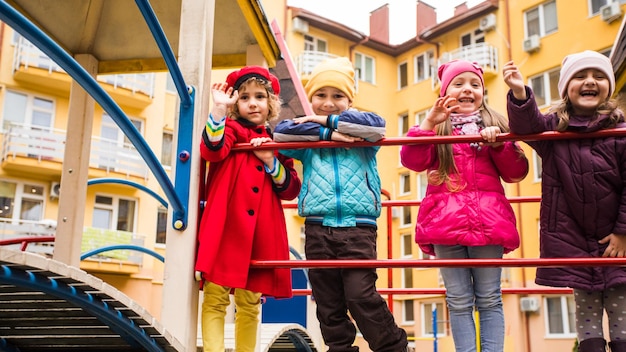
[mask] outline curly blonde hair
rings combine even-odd
[[[238,90],[240,94],[246,91],[249,86],[254,84],[255,85],[265,88],[268,95],[268,109],[269,111],[267,119],[265,122],[267,124],[272,120],[277,119],[280,113],[282,103],[280,99],[279,95],[275,94],[273,90],[271,82],[255,77],[251,77],[245,81],[239,86]],[[229,118],[236,120],[240,117],[240,113],[237,104],[234,104],[230,110],[229,115],[228,113]]]

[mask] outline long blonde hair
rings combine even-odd
[[[265,122],[266,124],[270,121],[278,118],[280,111],[282,102],[281,101],[279,95],[275,94],[272,88],[271,82],[255,77],[251,77],[245,81],[239,86],[238,90],[240,94],[246,91],[247,87],[253,84],[265,88],[268,95],[268,116]],[[240,113],[238,109],[238,105],[234,104],[230,110],[229,114],[228,114],[230,118],[235,120],[240,117]]]
[[[428,175],[428,180],[429,184],[440,185],[445,183],[448,190],[452,192],[456,192],[461,190],[466,186],[461,183],[458,170],[454,161],[452,144],[438,144],[436,148],[439,161],[439,166],[437,170],[430,171]],[[479,111],[480,116],[484,127],[496,126],[500,128],[503,133],[509,132],[508,121],[506,117],[491,108],[483,101]],[[447,136],[452,135],[452,126],[450,120],[448,119],[436,126],[436,134],[440,136]]]
[[[601,114],[605,114],[610,115],[606,125],[602,128],[614,128],[623,118],[623,110],[624,104],[622,95],[616,99],[609,98],[603,103],[599,105],[594,116],[594,118]],[[569,126],[570,117],[573,113],[573,107],[568,95],[567,95],[562,99],[557,101],[549,108],[549,113],[555,113],[558,119],[556,130],[563,133]]]

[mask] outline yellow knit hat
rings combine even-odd
[[[354,99],[355,93],[355,82],[354,77],[355,73],[352,64],[348,58],[344,57],[340,57],[332,59],[328,59],[317,65],[313,70],[308,81],[305,84],[304,89],[310,102],[314,93],[318,90],[324,87],[331,87],[336,88],[344,92],[351,101]]]

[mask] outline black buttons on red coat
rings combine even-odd
[[[263,128],[257,128],[256,127],[255,132],[259,134],[263,133]]]
[[[257,187],[253,187],[252,190],[254,193],[258,193],[259,192],[259,188]]]
[[[250,216],[254,215],[254,210],[250,209],[249,211],[248,209],[248,213]]]
[[[263,169],[263,167],[259,165],[257,165],[256,168],[258,171],[262,171]]]

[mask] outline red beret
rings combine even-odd
[[[274,94],[278,95],[280,92],[280,87],[278,78],[269,72],[269,70],[263,67],[259,66],[246,66],[238,70],[232,72],[226,77],[227,88],[231,87],[235,90],[238,90],[241,84],[253,77],[264,81],[270,83]]]

